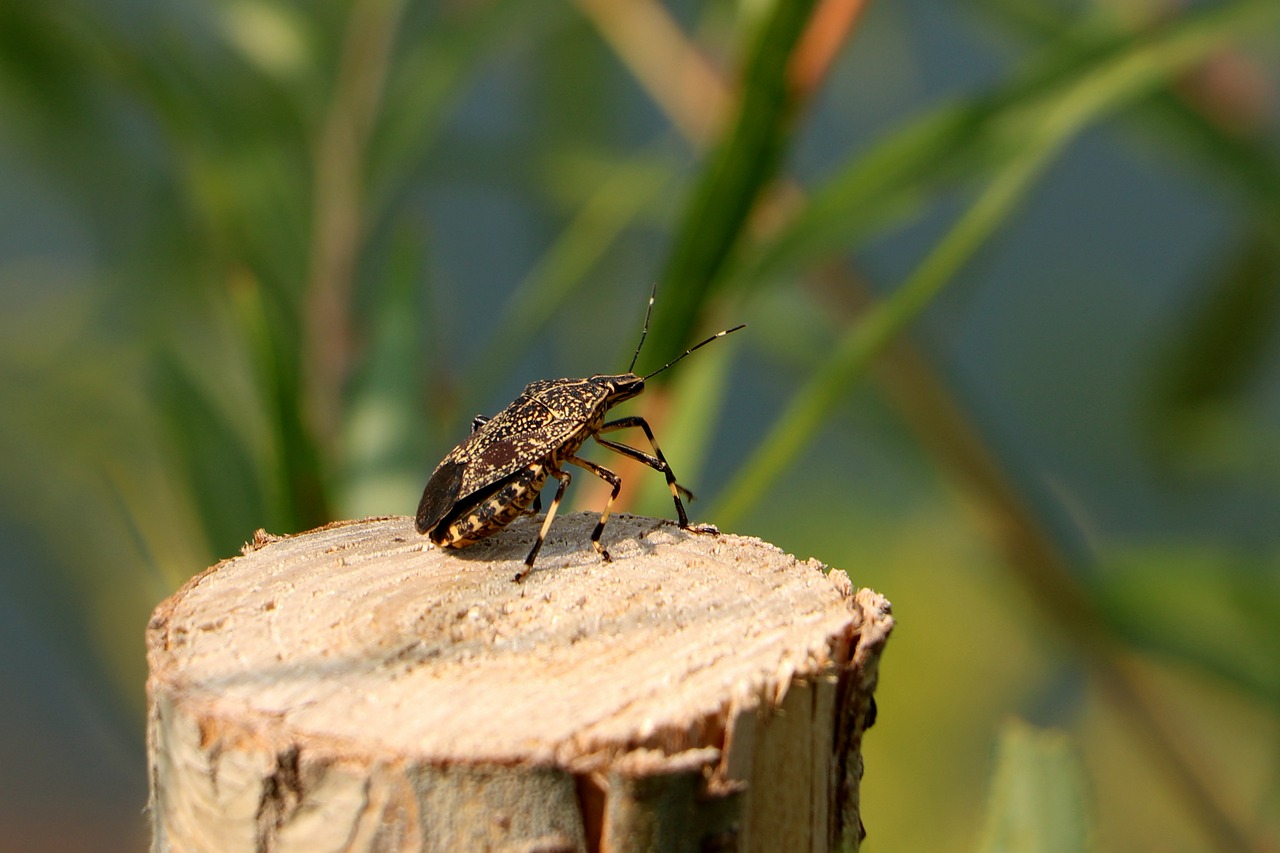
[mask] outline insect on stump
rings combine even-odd
[[[557,479],[559,485],[516,581],[522,580],[532,568],[572,477],[564,468],[565,463],[578,466],[608,482],[613,489],[589,540],[605,562],[612,558],[600,541],[613,505],[621,490],[622,480],[614,471],[575,455],[588,438],[617,453],[640,462],[664,474],[674,502],[680,528],[691,529],[681,495],[693,500],[693,494],[679,484],[650,427],[642,417],[633,416],[605,422],[606,413],[613,407],[644,392],[645,382],[708,343],[745,327],[741,325],[720,332],[695,345],[664,366],[642,377],[632,372],[645,339],[655,298],[651,293],[639,342],[627,373],[531,382],[516,400],[492,418],[475,417],[470,435],[441,461],[428,480],[416,514],[416,529],[440,547],[462,549],[498,532],[516,518],[541,510],[540,493],[549,476]],[[629,428],[641,428],[653,450],[653,454],[604,438],[600,434]]]

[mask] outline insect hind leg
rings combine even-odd
[[[525,568],[515,575],[514,580],[518,582],[523,580],[532,569],[536,557],[542,546],[550,526],[556,514],[566,489],[572,479],[569,473],[552,467],[548,472],[559,481],[559,485],[542,524],[534,544],[525,560]]]
[[[645,419],[639,416],[630,416],[603,424],[594,436],[596,441],[607,448],[640,462],[663,473],[673,498],[681,528],[690,528],[689,520],[681,498],[682,493],[691,500],[695,498],[690,491],[677,483],[674,473],[661,451],[651,428]],[[654,451],[655,456],[650,456],[642,451],[617,442],[601,438],[599,434],[618,430],[626,428],[638,428],[642,429]]]
[[[612,485],[612,491],[599,520],[591,536],[592,545],[606,562],[611,562],[612,558],[601,543],[601,537],[608,519],[614,502],[619,495],[622,483],[621,477],[614,472],[595,463],[570,455],[565,461],[576,465],[594,474]]]

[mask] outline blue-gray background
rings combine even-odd
[[[333,517],[412,512],[423,479],[476,413],[497,411],[530,379],[622,370],[633,348],[645,298],[684,228],[683,205],[714,154],[682,137],[606,31],[607,4],[489,3],[51,2],[0,1],[0,779],[0,850],[135,850],[144,845],[143,632],[150,609],[192,574],[236,550],[259,527],[287,533]],[[1226,40],[1074,133],[908,333],[931,387],[942,392],[1100,612],[1113,648],[1231,820],[1273,843],[1280,825],[1280,636],[1280,335],[1280,39],[1274,15],[1265,30]],[[1198,850],[1216,838],[1097,682],[1070,623],[1055,624],[1001,548],[992,509],[933,449],[950,441],[900,410],[901,373],[857,374],[774,481],[723,525],[839,567],[890,597],[901,624],[884,664],[880,722],[866,740],[868,850],[971,849],[980,836],[997,732],[1008,716],[1066,729],[1083,763],[1099,847]],[[745,320],[751,328],[690,360],[637,408],[657,421],[674,468],[701,497],[692,514],[712,522],[793,396],[825,364],[870,297],[890,298],[948,234],[1021,141],[1017,124],[1005,139],[891,197],[900,206],[763,276],[729,273],[699,306],[698,332]],[[1053,2],[873,3],[797,124],[781,179],[813,198],[920,117],[1008,92],[1053,56],[1088,76],[1090,50],[1196,14],[1264,5]],[[348,241],[355,260],[343,317],[353,332],[332,430],[307,433],[305,310],[329,241]],[[677,3],[664,8],[725,80],[734,80],[765,4]],[[353,130],[352,195],[326,191],[327,139],[343,138],[341,86],[386,59],[367,136]],[[390,31],[389,53],[343,54],[359,22]],[[629,508],[668,514],[660,482]],[[769,251],[768,215],[737,251]],[[679,349],[659,337],[638,365],[649,369]]]

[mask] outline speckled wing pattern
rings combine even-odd
[[[565,443],[589,421],[607,396],[607,390],[586,379],[576,380],[544,380],[529,384],[513,403],[478,428],[444,458],[428,480],[417,514],[417,525],[420,532],[430,530],[458,503],[536,462],[556,456],[567,449],[566,455],[573,453],[582,442],[568,448]]]

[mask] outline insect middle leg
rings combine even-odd
[[[564,460],[583,468],[611,484],[612,490],[609,498],[591,537],[591,541],[594,547],[606,562],[611,562],[611,557],[601,543],[601,537],[611,511],[612,506],[620,491],[622,483],[621,477],[614,472],[595,463],[571,455]]]
[[[673,498],[681,528],[689,528],[689,521],[681,497],[682,493],[692,501],[693,495],[689,490],[677,483],[674,473],[662,453],[651,428],[643,417],[631,416],[603,424],[594,436],[595,440],[602,445],[616,452],[640,462],[663,473]],[[599,434],[618,430],[626,428],[639,428],[643,430],[654,451],[654,456],[620,443],[601,438]]]
[[[566,489],[572,479],[570,473],[552,467],[548,472],[560,482],[555,495],[548,509],[547,514],[541,526],[535,542],[525,561],[525,568],[516,575],[514,580],[520,582],[531,571],[536,557],[542,546],[550,526],[556,514]]]

